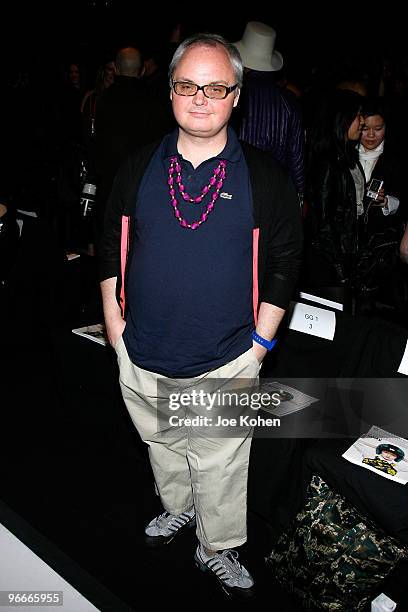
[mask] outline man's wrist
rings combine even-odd
[[[277,338],[271,339],[273,340],[268,340],[259,335],[255,330],[252,333],[252,338],[255,342],[259,344],[267,350],[269,351],[273,349],[277,341]]]
[[[252,350],[259,363],[262,363],[267,353],[267,349],[262,346],[254,341],[253,340],[252,349]]]

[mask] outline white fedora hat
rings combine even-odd
[[[244,67],[259,71],[277,71],[281,69],[283,65],[283,57],[278,51],[274,50],[276,35],[276,31],[271,27],[263,23],[255,21],[251,21],[247,23],[242,39],[240,41],[233,43],[240,53]]]

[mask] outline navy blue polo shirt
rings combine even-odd
[[[252,347],[251,333],[254,326],[252,306],[252,242],[253,216],[252,195],[247,166],[238,140],[233,130],[229,128],[226,147],[219,155],[200,164],[196,169],[177,152],[178,130],[166,136],[152,158],[142,180],[134,210],[135,237],[127,284],[128,315],[123,337],[130,359],[141,368],[170,377],[192,377],[222,366]],[[195,230],[181,227],[174,215],[167,183],[170,157],[178,155],[185,190],[193,197],[198,196],[213,174],[221,159],[226,160],[226,176],[218,199],[206,222]],[[208,194],[200,204],[184,202],[176,188],[176,195],[182,217],[191,223],[199,219],[210,201]]]

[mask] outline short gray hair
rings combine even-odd
[[[241,57],[237,48],[221,36],[216,34],[206,33],[199,33],[193,35],[186,39],[179,45],[174,54],[169,67],[169,76],[170,88],[172,84],[173,75],[185,52],[191,47],[201,45],[211,47],[222,46],[227,52],[233,69],[235,74],[235,79],[239,89],[242,87],[243,75],[243,66]]]

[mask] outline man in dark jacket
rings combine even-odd
[[[304,193],[304,136],[299,105],[294,94],[280,86],[276,81],[276,76],[283,67],[283,57],[275,48],[276,31],[262,22],[250,21],[246,26],[242,40],[235,43],[241,55],[245,70],[240,105],[234,118],[234,126],[241,140],[259,148],[271,152],[276,160],[280,162],[290,175],[296,187],[301,201]]]
[[[106,202],[109,196],[114,177],[122,161],[133,151],[142,145],[152,142],[163,136],[170,129],[169,114],[163,106],[163,100],[158,99],[148,91],[142,78],[143,74],[143,59],[139,49],[132,47],[126,47],[119,50],[115,58],[116,70],[115,82],[108,89],[104,91],[98,103],[95,121],[96,138],[95,151],[95,164],[97,188],[97,227],[102,229],[102,223]]]
[[[127,407],[140,436],[148,445],[155,481],[165,512],[151,521],[145,530],[148,543],[156,545],[170,542],[182,530],[196,523],[199,545],[194,556],[197,565],[216,579],[227,593],[245,597],[253,592],[253,578],[238,561],[238,552],[231,549],[246,542],[246,512],[247,474],[252,428],[246,424],[217,436],[212,399],[226,388],[242,389],[242,379],[253,390],[264,355],[273,348],[276,331],[290,300],[298,272],[301,247],[301,221],[296,192],[288,176],[269,154],[241,145],[228,123],[233,108],[238,102],[242,78],[242,64],[235,48],[218,35],[200,34],[184,41],[177,49],[170,66],[171,94],[174,115],[179,127],[160,142],[129,158],[117,174],[107,209],[101,264],[101,284],[107,334],[118,355],[122,393]],[[173,413],[159,419],[165,401]],[[211,393],[203,392],[205,382]]]

